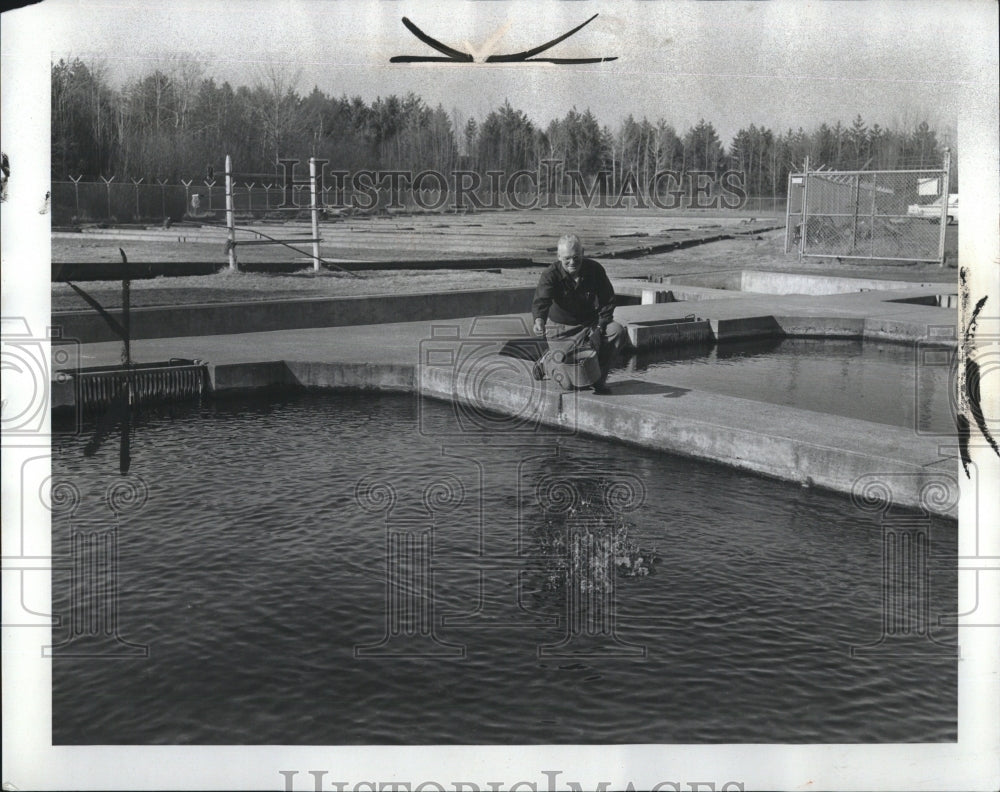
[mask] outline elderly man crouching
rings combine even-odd
[[[594,393],[609,393],[606,382],[609,369],[630,345],[624,328],[613,320],[615,292],[605,270],[596,260],[584,258],[582,243],[577,235],[567,235],[560,238],[557,249],[557,261],[543,272],[536,289],[532,306],[534,322],[533,333],[547,338],[550,350],[536,365],[533,373],[537,380],[543,377],[552,355],[558,352],[565,354],[588,346],[596,351],[600,367],[599,379],[593,383]]]

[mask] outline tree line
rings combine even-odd
[[[253,86],[219,83],[197,62],[182,57],[116,89],[110,85],[105,67],[75,59],[56,62],[52,69],[51,169],[54,182],[82,176],[169,182],[204,177],[211,169],[220,171],[224,154],[231,154],[240,174],[280,178],[279,158],[322,158],[337,170],[475,170],[484,175],[489,171],[537,170],[541,161],[555,159],[589,177],[605,171],[614,186],[633,176],[643,185],[658,171],[740,171],[745,174],[745,192],[752,196],[784,195],[788,174],[802,169],[808,156],[811,168],[850,170],[937,168],[943,162],[943,145],[925,120],[910,128],[866,123],[859,114],[849,125],[821,123],[817,128],[778,131],[750,123],[725,145],[712,123],[703,119],[682,132],[663,118],[654,121],[629,115],[614,127],[600,123],[591,111],[574,108],[542,127],[508,102],[479,119],[462,117],[457,109],[432,108],[416,95],[380,97],[369,103],[359,97],[331,96],[316,88],[304,96],[296,90],[297,77],[273,68],[261,73]]]

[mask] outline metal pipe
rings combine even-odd
[[[946,148],[944,152],[944,158],[942,180],[943,180],[942,199],[942,213],[940,224],[938,250],[938,264],[943,267],[945,262],[945,241],[949,207],[950,171],[951,153],[950,148]]]
[[[788,185],[786,193],[786,231],[784,252],[787,254],[789,252],[790,218],[791,197],[793,184],[793,176],[790,172],[788,175]]]
[[[851,251],[856,250],[857,246],[858,217],[860,196],[860,174],[854,174],[854,187],[853,210]]]
[[[809,158],[807,154],[804,161],[803,178],[802,207],[801,219],[802,227],[799,242],[799,254],[800,258],[804,254],[806,246],[807,225],[808,217],[808,196],[809,174]]]

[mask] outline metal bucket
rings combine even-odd
[[[589,348],[582,348],[565,352],[557,351],[550,354],[545,366],[547,372],[553,381],[566,391],[575,388],[589,387],[599,380],[601,375],[599,359],[596,351]]]

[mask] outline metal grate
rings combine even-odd
[[[77,403],[85,410],[94,410],[106,408],[120,395],[131,377],[133,392],[133,403],[200,397],[208,388],[207,364],[201,360],[173,359],[167,362],[137,364],[129,369],[119,366],[95,367],[72,372]]]

